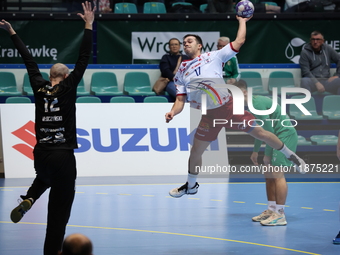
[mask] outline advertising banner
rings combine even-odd
[[[21,38],[38,64],[52,64],[56,63],[75,64],[78,57],[79,48],[84,32],[84,21],[10,21],[13,27]],[[0,63],[4,63],[8,64],[15,63],[23,63],[23,62],[12,41],[9,36],[7,31],[0,29]]]
[[[216,44],[219,36],[228,36],[232,42],[236,37],[238,26],[237,20],[213,21],[137,21],[119,21],[101,20],[96,22],[97,29],[94,33],[94,41],[96,45],[93,55],[96,60],[95,64],[158,64],[162,56],[168,51],[167,43],[169,39],[174,37],[182,40],[183,34],[192,33],[200,35],[203,41],[203,50],[208,51],[216,50]],[[340,20],[250,20],[247,24],[247,34],[246,41],[237,56],[240,64],[277,63],[297,64],[303,44],[308,43],[312,31],[317,30],[323,33],[327,44],[331,45],[336,51],[340,53],[340,33],[335,33],[340,25]],[[30,21],[11,21],[14,27],[39,64],[48,64],[60,62],[67,64],[74,64],[78,55],[79,46],[83,33],[83,21],[63,20],[57,20],[43,21],[32,20]],[[0,29],[0,63],[23,63],[14,47],[6,31]]]
[[[182,38],[187,34],[199,34],[203,38],[208,38],[204,42],[203,49],[202,53],[211,51],[216,49],[216,38],[220,37],[219,31],[211,32],[193,32],[190,31],[186,32],[132,32],[131,46],[133,55],[133,61],[137,60],[149,59],[153,59],[157,60],[161,59],[163,55],[167,53],[169,49],[168,41],[172,38],[176,38],[182,41]]]
[[[172,105],[167,103],[150,104],[144,103],[125,104],[122,111],[122,104],[110,104],[106,103],[96,104],[84,104],[77,104],[77,136],[79,148],[75,150],[77,165],[78,176],[127,176],[166,175],[187,175],[188,157],[192,141],[190,134],[194,134],[190,127],[190,108],[187,104],[183,112],[175,117],[169,124],[165,122],[165,113],[171,109]],[[35,144],[34,119],[34,104],[1,104],[1,125],[5,178],[16,178],[35,177],[35,172],[33,166],[33,148]],[[205,154],[206,158],[216,158],[215,164],[227,166],[226,138],[225,132],[220,132],[218,139],[209,146]],[[15,118],[17,114],[21,118]]]
[[[182,40],[183,32],[190,32],[198,34],[202,37],[204,48],[209,51],[216,50],[216,44],[219,36],[227,36],[233,41],[237,35],[238,23],[236,20],[227,20],[225,21],[165,21],[161,22],[147,21],[140,22],[132,21],[117,22],[109,21],[102,21],[98,22],[98,63],[106,64],[117,63],[134,63],[138,64],[143,63],[158,63],[162,55],[166,53],[167,48],[166,43],[172,36]],[[240,64],[271,63],[288,63],[286,64],[298,63],[301,50],[304,44],[309,42],[310,35],[312,31],[317,30],[323,33],[327,44],[328,42],[336,51],[340,52],[340,34],[334,33],[340,25],[340,21],[336,20],[329,21],[327,20],[273,20],[264,21],[260,20],[250,20],[247,24],[247,34],[246,41],[237,56]]]

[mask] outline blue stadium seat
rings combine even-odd
[[[27,97],[22,97],[12,96],[14,97],[10,97],[6,98],[6,99],[5,103],[9,103],[11,104],[16,103],[14,104],[19,103],[31,103],[31,99]]]
[[[138,13],[136,5],[133,3],[127,3],[124,2],[120,3],[116,3],[114,9],[114,13]]]
[[[166,97],[160,96],[147,96],[149,97],[145,97],[143,101],[145,103],[168,103],[168,99]]]
[[[118,84],[116,76],[113,72],[96,72],[92,74],[91,83],[91,89],[94,93],[95,95],[100,96],[110,95],[111,96],[124,95],[123,91],[119,91]]]
[[[247,82],[247,86],[250,87],[252,87],[253,93],[255,95],[268,95],[269,93],[268,91],[264,89],[261,75],[259,72],[251,71],[243,71],[245,72],[241,72],[241,79],[242,79]]]
[[[155,96],[156,94],[152,90],[150,80],[148,73],[144,72],[129,72],[125,74],[124,81],[124,91],[129,94],[127,95],[134,96]]]
[[[288,109],[289,107],[288,112],[289,116],[297,120],[322,120],[323,118],[323,116],[317,114],[316,106],[315,101],[313,97],[311,97],[311,99],[307,102],[302,104],[312,115],[304,115],[302,111],[294,104],[289,104]],[[304,98],[304,96],[292,96],[291,99],[295,99]]]
[[[340,120],[340,95],[328,95],[323,98],[322,111],[322,113],[327,119],[332,120]]]
[[[143,12],[144,14],[149,13],[159,13],[159,14],[163,13],[167,13],[166,8],[164,3],[158,2],[145,2],[144,5]]]
[[[83,97],[79,97],[76,99],[76,103],[101,103],[101,99],[99,97],[93,96],[81,96]]]
[[[281,88],[286,87],[295,87],[295,83],[294,78],[292,73],[287,71],[274,71],[269,74],[268,87],[268,89],[271,93],[272,91],[272,90],[275,86],[278,90],[278,94],[281,94]]]
[[[110,99],[110,103],[135,103],[135,99],[133,97],[127,96],[115,96],[117,97],[113,97]]]
[[[0,96],[19,96],[23,94],[23,92],[20,92],[17,88],[15,76],[12,72],[0,72]]]

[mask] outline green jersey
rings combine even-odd
[[[255,118],[263,121],[258,121],[256,122],[266,130],[276,135],[280,139],[293,135],[294,136],[298,135],[295,129],[292,125],[289,119],[291,119],[286,115],[281,115],[281,108],[278,103],[274,112],[268,115],[257,115],[253,114]],[[253,105],[256,110],[267,110],[271,108],[273,103],[272,99],[262,96],[253,96],[252,99]],[[253,152],[259,152],[262,142],[262,141],[255,139]],[[270,146],[266,145],[265,152],[265,156],[272,156],[273,150]]]

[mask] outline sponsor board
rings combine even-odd
[[[117,176],[150,175],[186,175],[188,158],[192,141],[190,136],[195,130],[190,128],[190,108],[188,104],[181,114],[177,115],[171,123],[165,123],[165,113],[171,109],[172,104],[149,104],[145,103],[125,104],[122,110],[122,104],[113,104],[104,103],[100,104],[77,104],[77,135],[79,148],[75,150],[77,165],[78,176]],[[1,131],[4,157],[5,178],[18,178],[35,177],[35,172],[33,166],[33,148],[35,144],[34,123],[34,104],[1,104]],[[205,154],[203,160],[213,158],[217,160],[216,164],[227,165],[225,132],[220,132],[218,140],[212,143]],[[219,155],[223,155],[222,159]]]

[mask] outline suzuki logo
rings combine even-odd
[[[35,134],[35,123],[31,121],[30,121],[25,124],[25,125],[11,133],[14,135],[25,142],[27,144],[17,144],[12,147],[15,149],[26,156],[32,160],[33,160],[33,149],[36,143]]]

